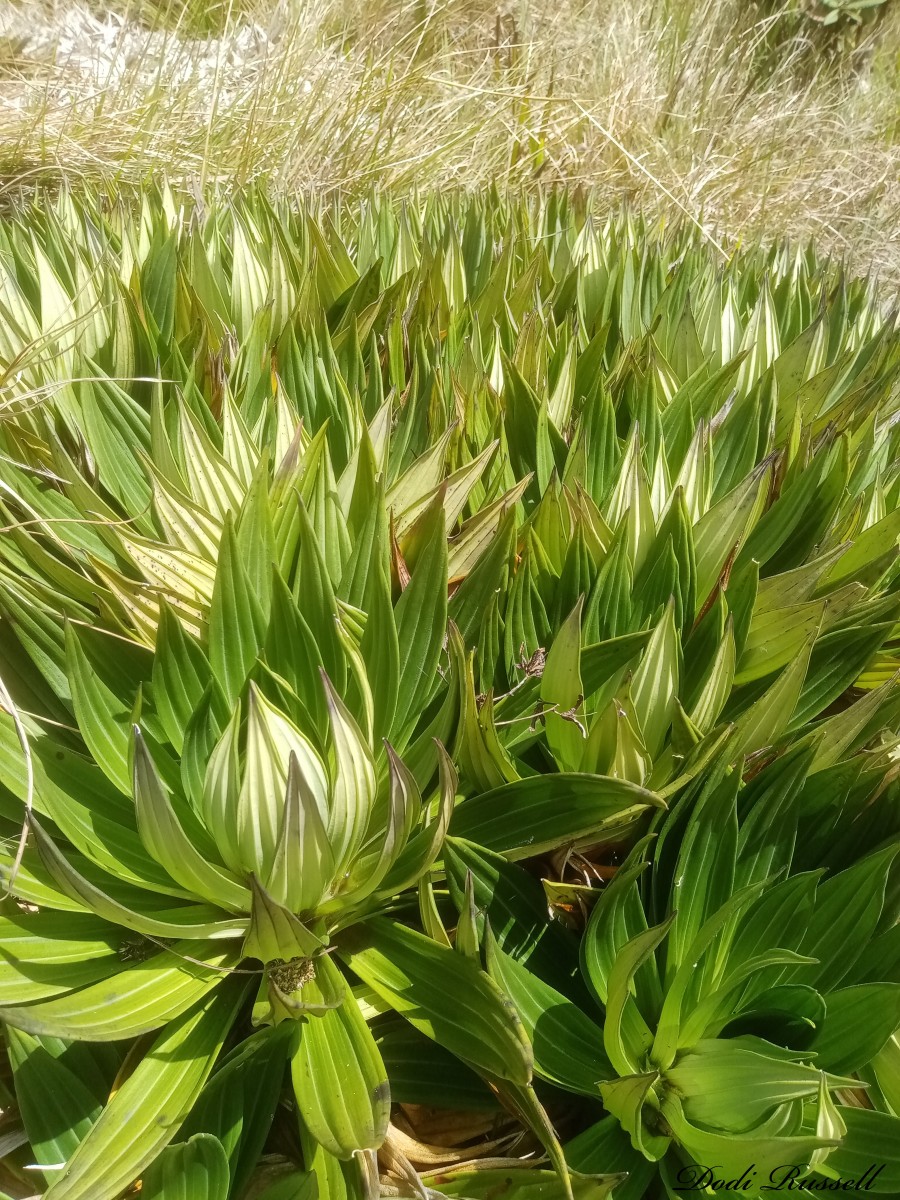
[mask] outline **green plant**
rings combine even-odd
[[[896,785],[891,774],[898,717],[896,700],[880,713],[869,705],[864,723],[853,706],[748,779],[727,752],[657,825],[655,841],[641,841],[593,905],[580,947],[581,981],[573,971],[577,955],[537,915],[539,903],[510,907],[509,896],[532,896],[538,885],[525,872],[472,844],[450,838],[445,852],[450,890],[464,919],[469,896],[487,969],[516,1004],[533,1042],[536,1076],[589,1102],[599,1095],[608,1114],[566,1145],[572,1167],[629,1171],[618,1196],[645,1195],[657,1170],[670,1191],[739,1178],[748,1196],[813,1172],[824,1181],[850,1178],[876,1146],[872,1165],[885,1164],[868,1188],[890,1194],[897,1188],[900,1117],[879,1088],[882,1080],[894,1088],[894,1032],[900,1023],[896,871],[893,865],[900,842]],[[808,869],[807,840],[823,820],[831,819],[832,870]],[[854,743],[873,745],[871,753],[860,756],[840,735],[852,731]],[[871,1080],[870,1107],[858,1098]]]
[[[894,720],[898,606],[897,323],[874,289],[803,251],[746,252],[726,265],[697,232],[655,230],[628,216],[601,226],[570,196],[512,205],[498,197],[287,212],[258,196],[197,210],[165,191],[113,209],[65,196],[0,229],[0,365],[6,406],[0,429],[0,633],[4,689],[0,736],[1,871],[10,891],[0,947],[0,1002],[25,1126],[53,1199],[113,1196],[141,1174],[145,1190],[197,1170],[236,1198],[258,1165],[291,1059],[289,1163],[300,1173],[271,1186],[360,1189],[378,1170],[414,1189],[417,1175],[389,1122],[389,1085],[444,1106],[502,1102],[526,1148],[504,1164],[516,1188],[600,1197],[635,1159],[614,1129],[602,1154],[566,1159],[559,1140],[560,1089],[595,1098],[626,1126],[615,1085],[646,1050],[635,1018],[591,1017],[572,942],[546,920],[539,886],[508,862],[530,858],[547,878],[550,899],[594,900],[570,882],[573,864],[590,882],[654,824],[669,856],[703,838],[736,821],[752,828],[759,789],[797,761],[817,784],[791,790],[784,819],[804,829],[784,869],[852,871],[893,800],[891,743],[872,743]],[[653,896],[625,887],[633,866],[622,867],[594,911],[608,914],[620,895],[657,925],[668,920],[669,859],[654,859]],[[683,998],[694,1044],[726,1040],[711,1004],[735,930],[727,927],[703,992]],[[714,911],[735,900],[725,855],[684,869]],[[90,1068],[90,1083],[71,1092],[60,1139],[41,1122],[41,1096]],[[469,1197],[499,1184],[489,1171],[445,1179],[419,1165],[431,1188]],[[832,1092],[851,1084],[806,1065],[796,1071],[830,1121]],[[893,1095],[890,1030],[866,1061],[883,1096]],[[686,952],[676,925],[658,955],[666,993]],[[555,1060],[543,1057],[557,1017],[573,1026]],[[143,1123],[125,1145],[120,1126],[139,1095]],[[554,1186],[527,1156],[540,1146],[558,1175]],[[631,1123],[638,1142],[652,1125],[650,1098]],[[779,969],[811,967],[778,941]],[[667,1060],[653,1085],[671,1102]],[[830,803],[808,820],[817,785]],[[408,1071],[411,1036],[425,1074]],[[490,888],[508,882],[499,914]],[[618,909],[601,936],[620,936]],[[672,1145],[695,1146],[685,1125]],[[655,1036],[662,1013],[642,1017]]]

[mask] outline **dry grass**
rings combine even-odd
[[[900,11],[892,0],[883,22],[832,57],[810,23],[753,0],[637,0],[629,5],[587,0],[345,0],[231,0],[214,10],[221,37],[202,35],[190,8],[153,9],[150,0],[99,19],[80,7],[24,1],[0,9],[0,193],[60,176],[130,182],[157,172],[177,181],[238,187],[266,178],[277,191],[431,187],[525,186],[561,182],[595,187],[600,205],[626,200],[669,213],[681,207],[732,239],[779,235],[812,237],[898,284],[900,275]]]

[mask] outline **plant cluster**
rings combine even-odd
[[[602,224],[566,193],[514,204],[497,196],[283,210],[261,197],[182,207],[168,191],[115,207],[64,195],[0,226],[0,701],[0,1013],[7,1047],[0,1088],[1,1189],[56,1200],[242,1200],[355,1200],[378,1195],[636,1200],[677,1194],[688,1172],[749,1177],[750,1196],[781,1169],[822,1188],[881,1164],[872,1191],[900,1192],[900,771],[900,432],[900,331],[873,288],[803,248],[745,251],[728,262],[694,230],[652,227],[628,215]]]

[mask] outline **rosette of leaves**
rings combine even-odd
[[[226,1139],[229,1191],[238,1194],[258,1154],[290,1059],[295,1109],[310,1140],[305,1160],[333,1162],[378,1149],[387,1128],[391,1092],[379,1050],[333,955],[333,934],[385,907],[430,868],[440,850],[456,791],[455,772],[428,729],[412,737],[421,715],[413,702],[427,655],[441,649],[427,606],[399,626],[410,667],[399,667],[391,727],[405,740],[424,783],[373,733],[380,712],[363,661],[366,613],[334,598],[318,543],[301,501],[293,499],[300,524],[287,581],[270,559],[269,511],[256,490],[224,521],[211,597],[189,619],[157,591],[145,596],[160,615],[153,647],[89,622],[86,609],[58,604],[66,623],[55,627],[48,609],[16,608],[26,673],[6,672],[0,773],[5,831],[4,880],[20,904],[2,917],[0,1000],[27,1130],[53,1197],[114,1197],[150,1164],[180,1129]],[[528,1050],[487,975],[474,970],[465,989],[480,1018],[451,1044],[467,1061],[526,1083],[530,1070]],[[83,1046],[135,1040],[123,1063],[105,1062],[86,1087],[68,1086]],[[441,956],[415,994],[425,1018],[439,1019],[451,994]],[[226,1079],[258,1070],[264,1098],[221,1111]],[[405,594],[422,597],[435,568],[422,559]],[[15,828],[25,815],[31,838],[20,853]],[[447,594],[439,538],[437,591]],[[232,1054],[206,1083],[225,1043]],[[46,1108],[53,1095],[63,1098],[61,1114]],[[242,1045],[250,1020],[262,1028]],[[227,1133],[244,1122],[245,1138]],[[356,711],[338,696],[335,678]]]
[[[718,1180],[745,1179],[747,1195],[788,1175],[826,1182],[861,1176],[869,1163],[884,1165],[869,1190],[893,1195],[900,1177],[900,1119],[896,1107],[896,1037],[900,1022],[896,855],[900,845],[900,809],[894,765],[900,709],[893,683],[828,718],[787,751],[755,772],[725,752],[688,788],[599,893],[580,892],[591,911],[580,944],[543,915],[541,889],[533,875],[465,840],[449,839],[444,851],[450,891],[460,912],[459,932],[514,1002],[533,1043],[537,1079],[578,1097],[586,1122],[593,1107],[596,1121],[565,1146],[567,1161],[578,1170],[630,1173],[618,1195],[646,1195],[657,1175],[673,1194],[711,1171]]]
[[[455,790],[452,769],[445,762],[437,816],[429,821],[414,780],[390,749],[380,785],[372,750],[327,680],[322,682],[328,737],[300,730],[301,706],[288,684],[250,684],[232,713],[202,652],[170,619],[157,656],[184,685],[173,707],[135,712],[132,736],[118,697],[102,682],[70,627],[68,636],[69,676],[82,735],[100,769],[65,743],[35,734],[28,739],[34,794],[29,822],[33,843],[18,870],[8,872],[9,887],[37,910],[4,917],[2,1014],[24,1073],[47,1038],[106,1043],[158,1032],[153,1047],[52,1180],[49,1196],[114,1195],[150,1161],[187,1114],[251,986],[255,992],[254,1024],[292,1026],[292,1037],[280,1037],[281,1066],[290,1054],[300,1117],[321,1145],[340,1158],[380,1145],[387,1126],[390,1096],[381,1056],[330,952],[332,932],[413,883],[437,855]],[[140,1079],[148,1099],[131,1136],[111,1153],[127,1089],[134,1093]],[[4,782],[21,785],[21,776],[6,757]],[[168,736],[185,737],[180,764]]]

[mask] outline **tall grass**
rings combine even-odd
[[[210,7],[185,0],[129,0],[113,12],[25,0],[4,10],[0,110],[0,198],[38,181],[84,177],[126,183],[158,172],[178,181],[238,188],[265,177],[277,191],[427,187],[532,186],[560,182],[595,187],[600,204],[633,201],[652,211],[682,209],[730,239],[772,235],[810,237],[900,282],[900,15],[891,3],[880,21],[828,52],[836,42],[783,6],[735,0],[641,0],[625,5],[571,0],[220,0]]]

